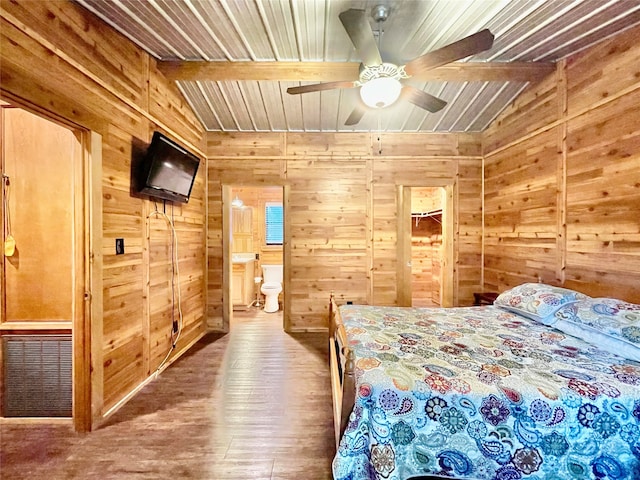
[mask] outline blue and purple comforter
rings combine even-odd
[[[333,463],[335,480],[390,479],[403,480],[419,474],[433,474],[458,478],[509,480],[640,479],[640,363],[625,359],[549,327],[497,307],[433,308],[404,308],[346,305],[339,308],[356,359],[356,403]]]

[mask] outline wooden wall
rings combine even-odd
[[[153,202],[131,195],[131,164],[144,152],[154,130],[161,130],[202,157],[203,129],[178,91],[161,76],[153,59],[136,46],[74,3],[60,0],[44,2],[29,1],[19,2],[2,0],[0,4],[1,92],[4,99],[78,127],[98,133],[102,138],[102,231],[96,232],[102,241],[103,267],[102,316],[92,319],[90,337],[99,344],[94,354],[92,399],[97,420],[145,382],[169,349],[171,328],[170,249],[171,240],[166,223],[162,218],[148,216],[155,207]],[[173,217],[178,235],[184,329],[175,354],[184,350],[204,333],[205,281],[205,166],[203,161],[189,204],[166,208],[167,214]],[[114,238],[125,238],[125,255],[115,255]]]
[[[441,217],[414,218],[412,224],[412,305],[421,307],[426,306],[437,306],[441,304],[441,283],[440,279],[441,269],[442,227],[439,221]]]
[[[634,28],[559,63],[557,73],[518,97],[510,109],[504,112],[484,134],[485,186],[484,287],[488,290],[500,291],[519,283],[538,280],[567,286],[594,296],[610,296],[640,303],[640,63],[639,28]]]
[[[326,329],[327,299],[334,290],[341,300],[383,305],[397,304],[397,222],[398,186],[454,186],[454,211],[452,216],[455,254],[454,277],[454,304],[470,305],[480,284],[481,258],[481,164],[479,136],[452,134],[403,134],[331,133],[211,133],[207,134],[208,176],[208,322],[210,329],[222,328],[222,185],[287,185],[285,213],[289,231],[289,284],[285,276],[285,290],[291,303],[289,329],[294,330]]]
[[[444,199],[444,190],[440,188],[425,187],[425,188],[416,187],[411,189],[411,209],[412,213],[424,213],[437,211],[443,209]]]

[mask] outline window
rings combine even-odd
[[[282,203],[270,202],[266,202],[265,207],[265,237],[266,245],[283,245],[283,208]]]

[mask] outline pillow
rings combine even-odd
[[[596,298],[583,300],[562,307],[554,313],[555,322],[553,326],[567,334],[580,338],[588,342],[611,352],[633,360],[640,361],[640,305],[628,303],[621,300],[609,298]]]
[[[540,283],[525,283],[504,292],[500,294],[493,304],[512,312],[522,315],[535,321],[549,325],[555,321],[553,318],[554,313],[564,305],[576,302],[581,299],[588,299],[588,296],[572,290]]]

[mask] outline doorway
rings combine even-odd
[[[411,192],[411,278],[412,306],[421,307],[434,307],[441,306],[442,302],[441,274],[442,268],[442,217],[445,193],[443,187],[412,187]]]
[[[288,282],[286,254],[287,250],[285,212],[287,187],[280,185],[223,185],[223,327],[225,331],[229,330],[234,313],[269,309],[269,314],[282,316],[283,329],[287,330],[288,316],[287,286]],[[281,286],[283,290],[274,298],[273,293],[265,306],[266,296],[262,291],[265,264],[270,271],[279,270],[282,274]]]
[[[93,271],[88,261],[93,241],[93,221],[89,200],[94,187],[92,164],[101,158],[91,159],[91,152],[100,151],[100,137],[30,112],[12,104],[1,102],[1,149],[3,242],[0,323],[2,366],[0,373],[2,389],[1,415],[6,418],[39,417],[72,419],[77,431],[90,430],[92,420],[90,362],[91,342],[90,327],[91,311],[90,296]]]
[[[453,306],[454,264],[453,240],[454,230],[453,204],[455,183],[449,184],[417,185],[405,186],[401,185],[397,187],[398,216],[398,253],[397,258],[398,306],[439,306],[448,307]]]

